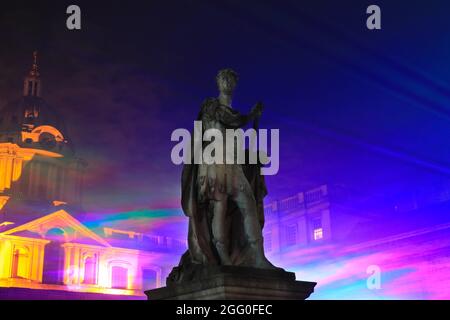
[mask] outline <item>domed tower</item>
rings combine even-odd
[[[33,63],[30,71],[24,80],[23,95],[20,99],[5,106],[0,113],[0,210],[8,201],[23,204],[55,204],[66,203],[77,207],[81,205],[82,180],[84,169],[86,165],[84,161],[76,157],[62,117],[57,110],[53,108],[41,97],[42,85],[37,60],[37,52],[33,53]]]

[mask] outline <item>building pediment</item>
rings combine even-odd
[[[95,244],[107,247],[111,247],[111,245],[104,239],[89,229],[76,219],[64,210],[59,210],[52,213],[18,226],[13,225],[7,230],[1,233],[0,234],[9,235],[20,235],[26,233],[28,236],[32,234],[36,235],[36,237],[44,238],[51,238],[54,234],[55,229],[63,237],[65,242],[95,243]]]

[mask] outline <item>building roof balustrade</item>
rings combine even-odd
[[[328,192],[327,187],[328,186],[324,185],[319,187],[305,192],[301,192],[293,196],[276,201],[268,204],[264,207],[265,213],[269,215],[272,214],[282,212],[290,212],[295,210],[304,209],[311,207],[328,200]]]

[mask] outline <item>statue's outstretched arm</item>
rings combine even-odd
[[[259,108],[253,108],[250,114],[244,115],[236,111],[223,106],[217,106],[215,114],[217,120],[223,123],[227,126],[233,128],[239,128],[244,126],[250,121],[256,118],[261,112]]]

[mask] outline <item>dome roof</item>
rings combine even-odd
[[[67,140],[65,123],[60,113],[54,108],[49,105],[45,100],[40,97],[32,96],[25,96],[15,102],[9,103],[1,110],[0,121],[0,131],[8,131],[21,130],[23,124],[28,124],[37,127],[43,125],[53,126],[63,133]]]
[[[74,153],[73,145],[67,134],[67,129],[63,118],[57,109],[50,106],[41,96],[41,81],[37,63],[37,52],[34,52],[32,68],[24,80],[23,96],[19,99],[6,105],[0,112],[0,142],[13,143],[23,147],[50,150],[66,153]]]
[[[7,104],[0,112],[0,142],[4,140],[9,136],[21,136],[21,132],[31,132],[33,129],[45,126],[46,127],[53,127],[62,135],[61,142],[66,148],[64,149],[73,153],[74,149],[70,139],[67,134],[67,130],[65,122],[61,114],[54,108],[48,104],[45,100],[40,97],[34,96],[23,96],[18,100]]]

